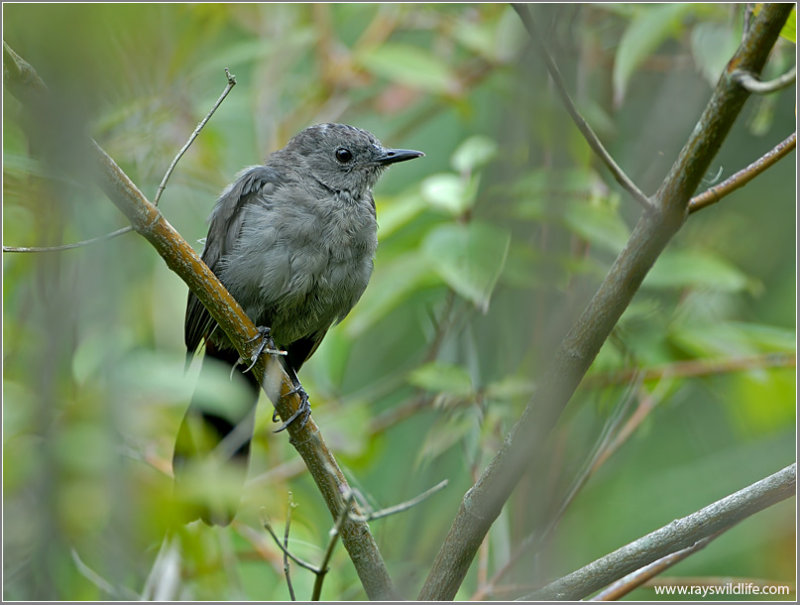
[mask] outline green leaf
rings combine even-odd
[[[411,221],[425,209],[425,200],[418,192],[406,192],[408,193],[389,198],[382,197],[375,200],[377,209],[378,223],[379,230],[378,235],[380,241],[387,237]]]
[[[616,53],[613,75],[614,103],[618,107],[623,100],[629,80],[637,68],[667,39],[679,33],[683,16],[692,9],[692,4],[664,4],[653,6],[643,6],[624,33]]]
[[[664,253],[657,261],[643,282],[643,286],[653,288],[676,288],[697,287],[714,290],[731,292],[744,290],[751,285],[747,276],[737,268],[720,257],[704,251],[694,250],[682,250]]]
[[[429,281],[436,283],[436,276],[432,273],[427,260],[415,251],[401,256],[388,263],[378,266],[362,299],[358,302],[357,307],[342,323],[342,328],[350,338],[357,336],[383,317],[405,298]]]
[[[451,173],[442,173],[433,175],[425,179],[421,185],[421,194],[423,199],[431,205],[454,216],[460,216],[473,205],[477,191],[477,179],[465,179]]]
[[[738,46],[739,41],[733,30],[728,25],[712,23],[701,23],[693,28],[691,35],[691,47],[694,60],[704,77],[712,86],[716,84],[723,70]]]
[[[462,296],[472,301],[485,313],[488,308],[492,292],[503,268],[510,244],[510,234],[506,231],[485,223],[474,221],[466,225],[443,225],[433,230],[423,242],[422,250],[433,268],[446,283]]]
[[[463,398],[471,396],[473,392],[473,386],[469,373],[459,365],[436,362],[432,362],[415,369],[409,376],[409,382],[416,386],[432,392],[448,394]]]
[[[454,91],[456,87],[456,80],[446,64],[432,54],[414,46],[389,43],[359,54],[355,59],[362,67],[374,75],[406,86],[438,93],[449,93]]]
[[[607,204],[589,204],[585,203],[570,203],[566,209],[564,218],[565,222],[570,229],[592,244],[611,252],[618,253],[623,249],[630,235],[630,231],[627,225],[620,216],[616,209]]]
[[[486,164],[496,156],[498,148],[497,143],[493,140],[485,136],[477,135],[465,140],[457,149],[454,153],[451,159],[451,164],[456,171],[460,173],[471,173],[474,169]]]

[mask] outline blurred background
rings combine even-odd
[[[69,129],[29,122],[19,101],[3,90],[3,243],[7,246],[47,246],[87,239],[126,225],[125,219],[96,187],[75,142],[91,134],[151,200],[170,162],[225,87],[225,66],[239,82],[178,165],[160,202],[165,218],[199,250],[214,199],[241,168],[257,163],[311,123],[338,121],[369,129],[388,146],[421,149],[427,157],[389,170],[376,189],[380,243],[371,284],[351,315],[331,332],[301,374],[317,422],[349,479],[374,510],[405,501],[446,478],[447,488],[408,511],[371,524],[393,580],[406,599],[417,593],[462,498],[522,411],[550,355],[621,249],[641,210],[601,167],[568,117],[515,13],[508,5],[355,4],[84,4],[3,4],[4,41],[39,71]],[[457,598],[510,599],[784,467],[795,459],[795,154],[742,189],[691,218],[652,270],[546,443],[540,444],[535,472],[523,477],[472,566]],[[127,599],[140,594],[170,518],[171,458],[175,433],[194,386],[196,368],[184,373],[183,318],[187,288],[145,241],[132,234],[61,253],[3,254],[3,506],[4,598],[19,600]],[[621,165],[646,194],[654,193],[695,124],[722,69],[741,39],[744,4],[563,5],[530,6],[581,111]],[[285,434],[272,434],[271,405],[261,397],[246,499],[233,527],[189,527],[184,537],[178,598],[205,600],[289,598],[279,551],[260,524],[264,515],[281,534],[292,494],[291,551],[312,562],[321,559],[332,519]],[[747,520],[666,574],[690,583],[727,577],[793,584],[796,565],[794,499]],[[703,188],[723,180],[766,152],[796,129],[794,88],[749,100],[707,176]],[[322,595],[327,599],[362,599],[365,595],[343,547],[337,547]],[[783,74],[794,62],[793,32],[779,41],[766,68],[765,79]],[[292,578],[299,598],[308,598],[314,577],[295,565]],[[655,600],[653,588],[641,588],[631,597]]]

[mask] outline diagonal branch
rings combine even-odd
[[[543,41],[531,17],[527,5],[514,3],[513,8],[518,14],[531,38],[536,44],[559,94],[569,114],[591,148],[611,172],[617,182],[645,209],[652,209],[652,202],[636,185],[618,165],[589,125],[579,112],[571,98],[558,68]]]
[[[744,519],[796,494],[796,462],[777,472],[698,511],[668,524],[598,559],[586,566],[526,596],[525,600],[579,600],[627,574],[679,550],[690,547],[704,539],[731,528]]]
[[[506,438],[504,444],[478,480],[466,494],[420,593],[420,600],[451,600],[461,584],[480,545],[522,475],[536,462],[536,446],[544,442],[603,344],[637,291],[648,271],[686,219],[689,201],[738,116],[749,94],[724,71],[699,121],[654,198],[656,211],[643,213],[624,249],[617,258],[597,291],[555,352],[522,416]],[[763,7],[729,64],[759,74],[793,6],[792,4],[770,4]]]
[[[249,359],[255,348],[258,332],[254,324],[190,245],[181,237],[114,161],[94,140],[76,141],[91,160],[99,185],[109,198],[129,219],[135,231],[150,242],[169,267],[189,286],[229,338],[243,359]],[[343,493],[351,493],[347,482],[313,419],[309,418],[304,427],[295,422],[289,426],[290,441],[303,459],[323,496],[333,517],[337,518],[346,503]],[[369,599],[388,599],[394,595],[394,589],[376,543],[366,523],[347,516],[340,533]],[[37,112],[52,102],[46,87],[33,68],[4,44],[4,83],[34,117],[40,117]],[[283,419],[291,418],[301,401],[280,362],[265,352],[259,356],[253,371],[262,377],[262,387]]]
[[[749,182],[796,148],[796,131],[760,158],[724,181],[710,188],[704,192],[692,198],[689,204],[689,213],[695,212],[717,202],[727,195]]]

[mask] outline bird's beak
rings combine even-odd
[[[375,162],[381,165],[387,165],[412,159],[426,155],[422,152],[414,150],[398,149],[384,149],[382,154],[375,159]]]

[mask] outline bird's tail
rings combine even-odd
[[[197,386],[178,433],[173,459],[174,485],[177,502],[182,511],[181,517],[187,522],[200,518],[207,524],[226,525],[230,523],[239,505],[246,476],[254,427],[255,409],[259,394],[259,383],[249,374],[244,374],[234,369],[239,357],[235,350],[218,350],[208,342]]]

